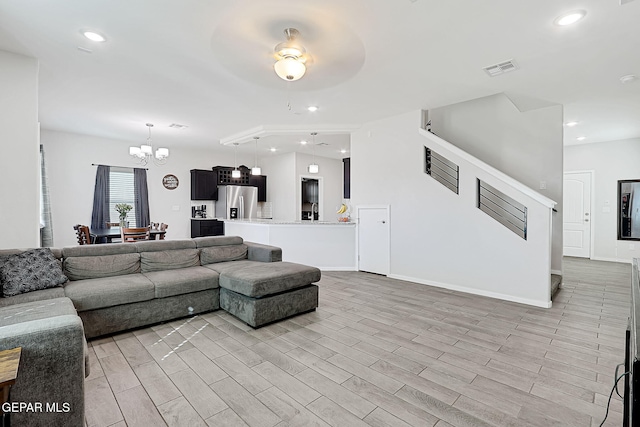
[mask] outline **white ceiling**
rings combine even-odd
[[[154,144],[172,149],[196,145],[228,150],[220,141],[244,134],[249,142],[252,128],[297,129],[300,134],[263,132],[259,144],[261,151],[275,146],[282,152],[300,148],[299,140],[313,130],[320,132],[316,141],[330,144],[317,147],[317,154],[340,158],[339,150],[349,143],[348,135],[329,131],[356,127],[365,122],[417,109],[433,108],[502,92],[521,99],[537,98],[545,103],[564,104],[565,120],[579,120],[577,127],[565,129],[565,144],[576,143],[576,136],[586,135],[584,143],[640,137],[640,81],[622,85],[620,76],[640,73],[640,0],[621,5],[619,0],[545,0],[529,1],[497,0],[348,0],[261,1],[251,0],[108,0],[0,0],[0,49],[35,57],[40,61],[39,112],[42,128],[140,142],[147,138],[146,122],[154,123]],[[284,28],[295,27],[312,59],[305,77],[290,84],[278,78],[273,71],[273,47],[284,40]],[[521,69],[490,79],[481,68],[513,58]],[[587,10],[586,18],[573,26],[559,27],[552,23],[559,14],[576,9]],[[108,41],[98,45],[81,36],[83,28],[104,33]],[[167,127],[174,122],[189,126],[180,131]],[[321,108],[313,114],[305,110],[309,104]],[[242,149],[253,150],[254,143],[241,145]]]

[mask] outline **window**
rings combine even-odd
[[[127,219],[130,227],[137,227],[136,220],[136,210],[134,184],[134,176],[133,169],[127,168],[111,167],[109,177],[109,214],[110,222],[119,222],[119,214],[115,209],[115,204],[125,203],[130,205],[134,208],[127,214]]]

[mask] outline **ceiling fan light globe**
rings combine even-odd
[[[306,66],[301,62],[293,58],[285,58],[278,61],[274,64],[274,69],[277,75],[284,80],[289,81],[295,81],[303,77],[306,71]]]

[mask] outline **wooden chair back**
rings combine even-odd
[[[161,222],[159,230],[162,231],[166,231],[168,227],[168,224],[162,223]],[[163,233],[164,234],[160,234],[159,237],[160,240],[164,240],[165,238],[165,234]]]
[[[149,227],[139,227],[131,228],[121,227],[121,234],[122,242],[134,242],[142,240],[150,240],[150,231]]]
[[[92,244],[94,243],[90,233],[90,231],[89,227],[85,225],[78,224],[73,227],[76,231],[78,242],[79,245],[83,245]]]

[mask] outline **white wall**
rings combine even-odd
[[[0,149],[3,153],[0,157],[0,168],[3,178],[0,188],[0,248],[38,247],[40,243],[40,181],[38,123],[38,60],[0,50]]]
[[[260,159],[260,165],[262,169],[262,174],[267,176],[267,201],[272,202],[272,210],[273,218],[286,221],[292,221],[296,220],[296,203],[295,162],[295,153],[267,155]]]
[[[563,174],[563,110],[561,105],[520,112],[507,96],[503,94],[494,95],[435,109],[429,111],[429,117],[432,121],[432,130],[440,137],[444,139],[556,202],[556,212],[553,216],[552,270],[560,274],[562,267],[562,196]],[[541,180],[546,183],[546,189],[540,189]]]
[[[319,167],[319,174],[311,174],[307,173],[307,167],[312,161],[312,156],[299,153],[286,153],[262,157],[260,161],[263,174],[267,175],[267,200],[273,203],[273,218],[285,221],[296,221],[301,219],[301,177],[306,176],[316,178],[322,181],[322,191],[320,203],[321,219],[331,221],[337,220],[335,213],[336,208],[342,201],[342,160],[315,156],[315,160]]]
[[[525,241],[475,208],[475,171],[458,159],[451,159],[460,162],[460,196],[452,193],[423,172],[423,153],[428,141],[418,133],[421,115],[420,110],[366,124],[351,136],[351,201],[354,207],[365,204],[390,204],[390,276],[394,277],[543,306],[549,305],[549,275],[550,239],[542,231],[549,220],[549,210],[535,210],[531,212],[529,239]]]
[[[640,257],[640,242],[634,241],[617,241],[617,180],[640,179],[640,139],[625,140],[586,144],[565,147],[564,166],[566,172],[594,170],[594,187],[592,191],[593,205],[594,209],[591,215],[594,250],[591,259],[625,262],[631,262],[633,257]],[[630,245],[634,245],[636,249],[630,249]]]
[[[342,161],[339,159],[334,159],[316,156],[300,153],[296,153],[296,198],[297,218],[301,219],[302,190],[301,181],[302,177],[307,177],[318,179],[320,183],[319,216],[319,220],[326,221],[337,221],[337,216],[336,212],[342,201]],[[319,172],[316,174],[309,174],[307,167],[314,161],[319,165]]]
[[[73,227],[77,223],[90,224],[94,191],[96,168],[92,163],[116,166],[136,167],[128,153],[128,146],[133,145],[140,145],[141,141],[122,141],[48,130],[42,130],[41,139],[45,148],[50,190],[54,232],[54,246],[59,247],[77,244]],[[168,146],[170,154],[167,164],[163,166],[147,165],[147,173],[151,221],[169,223],[167,239],[190,238],[191,203],[190,198],[190,169],[210,169],[213,165],[232,166],[234,162],[234,151],[217,146],[213,149],[198,149],[191,147],[176,147]],[[167,174],[172,174],[179,178],[178,189],[168,190],[162,186],[162,178]],[[241,156],[239,152],[238,163],[251,164],[251,155]]]

